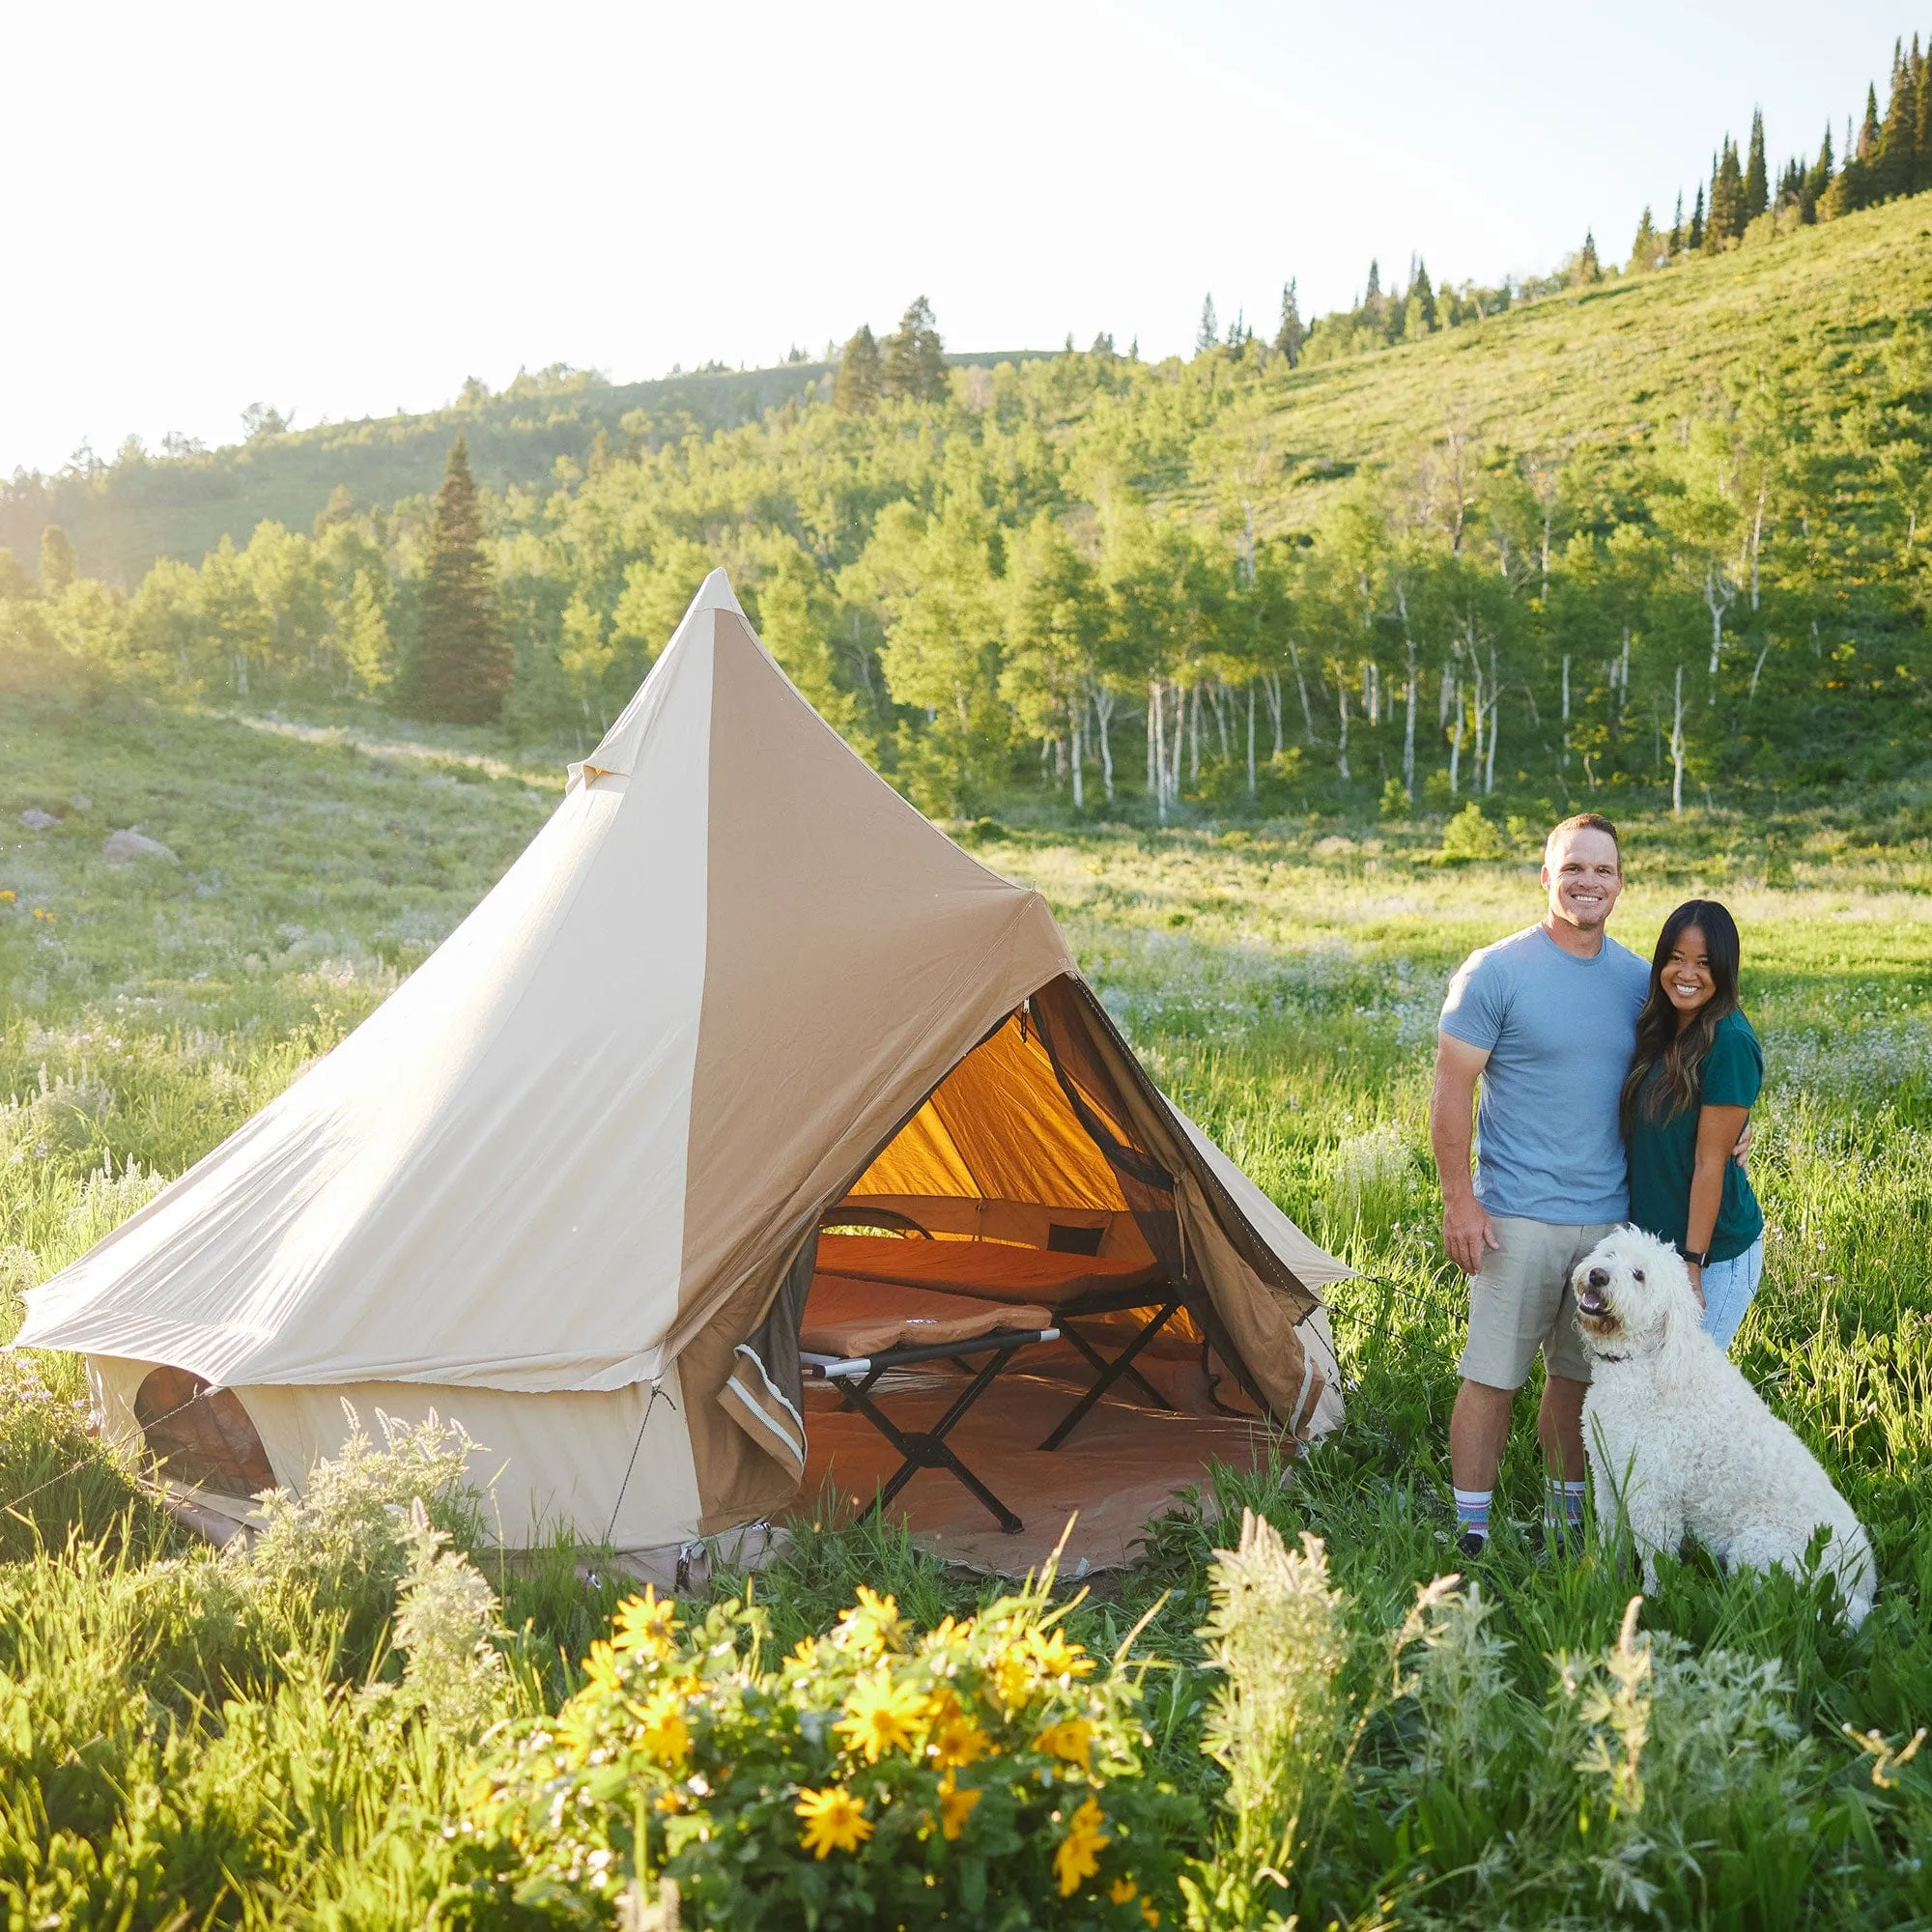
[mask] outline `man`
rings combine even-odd
[[[1618,1093],[1634,1054],[1635,1020],[1648,993],[1648,966],[1604,931],[1623,887],[1618,835],[1607,817],[1587,812],[1564,820],[1548,835],[1541,876],[1548,907],[1539,923],[1471,954],[1451,981],[1440,1019],[1430,1134],[1443,1192],[1444,1248],[1471,1279],[1468,1334],[1449,1434],[1461,1551],[1478,1557],[1488,1541],[1490,1505],[1516,1396],[1540,1347],[1547,1376],[1537,1425],[1548,1475],[1545,1528],[1554,1544],[1580,1526],[1585,1485],[1581,1413],[1591,1371],[1576,1328],[1569,1276],[1574,1265],[1627,1214],[1626,1160],[1618,1122]],[[1474,1185],[1470,1174],[1472,1101],[1481,1081]]]

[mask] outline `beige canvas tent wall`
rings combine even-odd
[[[847,1195],[914,1205],[944,1233],[1037,1244],[1050,1210],[1154,1251],[1196,1285],[1212,1342],[1240,1384],[1299,1437],[1333,1427],[1341,1407],[1320,1289],[1344,1273],[1156,1092],[1084,984],[1041,897],[994,874],[914,811],[818,719],[754,637],[721,572],[714,572],[630,707],[578,767],[553,818],[484,901],[378,1011],[270,1105],[82,1259],[32,1294],[17,1345],[83,1351],[103,1429],[170,1455],[169,1471],[237,1509],[266,1469],[291,1487],[346,1437],[346,1411],[458,1420],[481,1445],[510,1543],[562,1519],[628,1548],[661,1546],[768,1515],[796,1494],[805,1426],[771,1319],[782,1286],[827,1208]]]

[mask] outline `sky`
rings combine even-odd
[[[0,470],[61,468],[85,440],[104,458],[129,435],[236,440],[243,409],[264,401],[302,423],[439,407],[473,374],[492,385],[558,360],[632,382],[713,359],[757,367],[895,320],[923,293],[951,349],[1046,348],[1106,332],[1152,357],[1190,349],[1205,298],[1270,333],[1291,274],[1306,317],[1354,300],[1373,256],[1397,280],[1419,250],[1435,279],[1545,272],[1593,231],[1605,261],[1623,257],[1646,202],[1662,224],[1708,172],[1715,145],[1763,106],[1774,166],[1861,108],[1900,32],[1932,26],[1865,0],[1580,4],[1123,0],[1110,8],[1047,1],[696,5],[343,0],[316,7],[0,0],[0,43],[9,48],[10,294],[0,310]]]

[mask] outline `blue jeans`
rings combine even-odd
[[[1762,1235],[1747,1251],[1727,1261],[1709,1264],[1702,1269],[1702,1284],[1705,1305],[1701,1327],[1726,1353],[1758,1287],[1763,1267],[1764,1247]]]

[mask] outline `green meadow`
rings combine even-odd
[[[1911,1743],[1932,1713],[1932,1559],[1918,1526],[1932,1479],[1932,898],[1921,798],[1906,787],[1806,812],[1637,814],[1627,826],[1630,888],[1611,929],[1641,950],[1681,896],[1722,896],[1745,931],[1747,1003],[1772,1069],[1750,1157],[1771,1230],[1765,1286],[1737,1345],[1744,1370],[1823,1461],[1872,1531],[1884,1583],[1866,1627],[1845,1634],[1822,1585],[1729,1578],[1690,1548],[1628,1619],[1635,1582],[1610,1523],[1571,1566],[1530,1548],[1541,1482],[1525,1426],[1503,1471],[1497,1538],[1480,1578],[1417,1601],[1455,1566],[1443,1440],[1463,1323],[1460,1280],[1441,1255],[1424,1122],[1435,1012],[1445,976],[1465,951],[1536,917],[1535,825],[1511,821],[1511,857],[1445,865],[1440,819],[1143,823],[980,821],[959,831],[987,863],[1047,894],[1094,980],[1161,1080],[1298,1222],[1362,1271],[1332,1297],[1350,1418],[1302,1463],[1177,1499],[1133,1569],[1059,1595],[1069,1637],[1135,1664],[1138,1776],[1166,1794],[1189,1885],[1135,1898],[989,1894],[974,1923],[1236,1925],[1914,1925],[1932,1919],[1932,1788]],[[476,1794],[511,1725],[555,1712],[620,1596],[591,1551],[559,1543],[513,1570],[481,1546],[482,1503],[454,1490],[434,1442],[372,1452],[244,1554],[188,1543],[84,1433],[78,1364],[53,1355],[0,1365],[0,1890],[12,1926],[655,1924],[654,1907],[592,1883],[527,1884],[542,1846],[493,1834]],[[19,1299],[240,1123],[366,1014],[486,890],[555,803],[562,762],[505,756],[494,739],[377,735],[42,693],[0,713],[0,1336],[17,1324]],[[807,1511],[793,1554],[752,1581],[773,1651],[832,1630],[861,1585],[891,1594],[917,1630],[983,1607],[1000,1586],[933,1565],[891,1530]],[[1277,1580],[1278,1671],[1203,1627],[1221,1614],[1242,1508],[1323,1543],[1325,1578]],[[415,1493],[475,1565],[489,1601],[467,1597],[386,1509]],[[892,1923],[825,1892],[811,1908],[738,1908],[733,1924]],[[473,1695],[435,1690],[426,1663],[441,1640],[470,1659]],[[109,865],[103,839],[132,825],[175,854]],[[1248,1697],[1248,1743],[1228,1743],[1231,1688]],[[473,1668],[476,1630],[499,1663]]]

